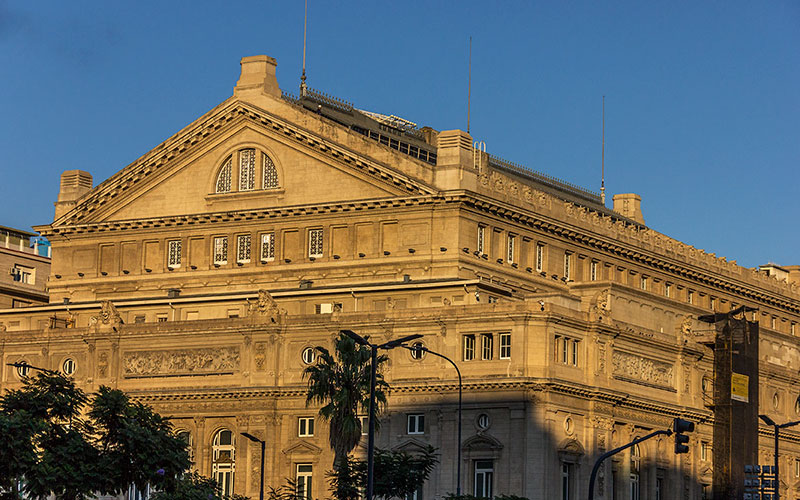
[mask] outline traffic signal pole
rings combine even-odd
[[[600,456],[596,461],[593,467],[590,478],[589,487],[588,500],[594,500],[594,487],[597,473],[604,460],[614,455],[619,452],[659,435],[665,435],[669,436],[675,434],[675,453],[680,454],[687,453],[689,450],[686,444],[690,438],[683,433],[694,431],[695,423],[679,418],[674,418],[672,429],[655,431],[642,437],[638,438],[627,444],[609,451]]]
[[[672,430],[658,430],[642,437],[638,438],[627,444],[609,451],[600,456],[595,463],[590,476],[588,500],[594,500],[594,487],[597,473],[604,460],[614,455],[619,452],[624,450],[658,435],[666,435],[668,436],[672,434]]]

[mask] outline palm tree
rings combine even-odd
[[[334,471],[339,477],[339,486],[336,496],[341,500],[353,497],[351,491],[344,491],[343,486],[350,483],[347,457],[360,441],[362,433],[361,422],[357,415],[367,413],[369,409],[371,364],[371,355],[370,348],[357,344],[353,339],[341,334],[334,342],[335,358],[326,348],[316,346],[317,362],[306,368],[303,375],[308,381],[306,405],[320,404],[319,416],[330,423],[329,444],[334,453]],[[389,388],[382,375],[380,368],[388,359],[384,354],[377,357],[378,368],[375,397],[377,405],[376,413],[380,413],[386,404],[385,390]]]

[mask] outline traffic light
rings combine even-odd
[[[688,453],[689,449],[687,444],[690,437],[684,434],[686,432],[693,432],[695,427],[695,423],[679,418],[674,418],[673,429],[675,441],[675,448],[674,450],[676,454]]]

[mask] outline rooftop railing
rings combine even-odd
[[[577,196],[599,204],[601,203],[601,198],[599,193],[589,190],[571,183],[529,168],[525,166],[506,160],[488,153],[490,166],[536,181],[557,190]]]

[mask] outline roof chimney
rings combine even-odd
[[[281,97],[281,92],[276,77],[276,68],[277,64],[276,59],[265,55],[259,55],[255,56],[245,57],[241,59],[241,72],[240,77],[234,89],[234,95],[238,95],[243,92],[254,90],[277,97]]]
[[[92,189],[93,181],[91,174],[81,170],[67,170],[62,173],[61,178],[58,200],[55,204],[55,219],[57,219],[73,208],[79,198]]]
[[[618,194],[613,196],[613,210],[623,216],[633,220],[642,224],[644,224],[644,220],[641,208],[641,198],[639,195],[632,193],[626,193],[624,194]]]

